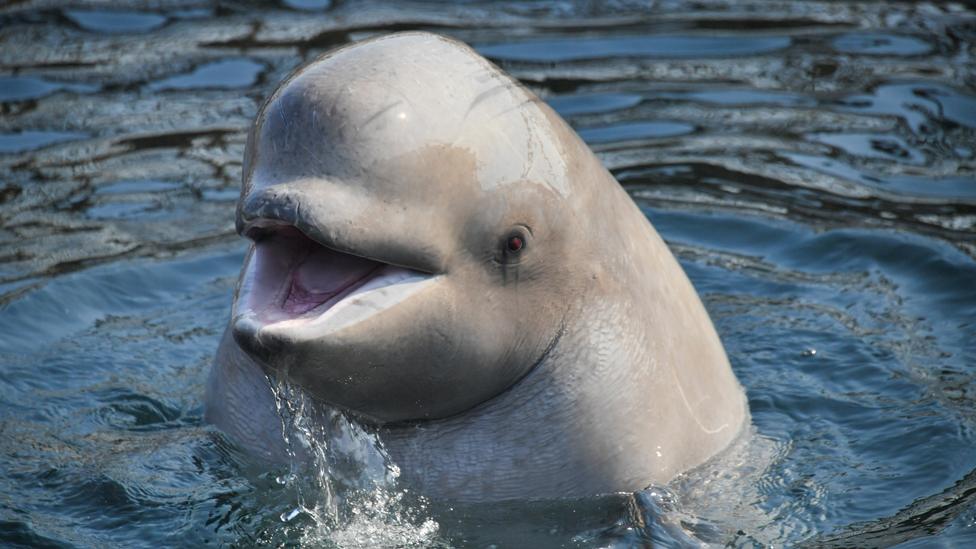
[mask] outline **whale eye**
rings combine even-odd
[[[507,241],[507,248],[509,252],[513,253],[517,253],[521,251],[524,246],[524,242],[522,238],[518,235],[510,235]]]
[[[521,226],[512,227],[507,233],[502,233],[501,238],[498,239],[495,249],[495,261],[503,265],[514,266],[518,264],[524,259],[531,244],[531,233],[529,229]]]

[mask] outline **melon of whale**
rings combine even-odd
[[[463,43],[433,34],[410,31],[348,45],[316,59],[286,79],[260,109],[247,140],[236,230],[251,242],[228,326],[207,385],[206,417],[242,445],[269,458],[281,457],[282,437],[269,380],[284,376],[322,406],[336,407],[374,430],[402,474],[402,481],[431,496],[466,501],[571,497],[634,490],[666,481],[722,451],[749,423],[745,397],[708,315],[688,278],[644,215],[576,133],[539,98]]]

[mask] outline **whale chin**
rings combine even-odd
[[[437,280],[441,277],[333,250],[320,244],[292,226],[278,225],[265,232],[256,242],[247,260],[234,308],[232,323],[235,339],[246,348],[253,349],[262,341],[283,340],[301,341],[321,338],[364,321],[400,303]]]

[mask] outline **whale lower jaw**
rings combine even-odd
[[[437,277],[393,266],[387,266],[361,286],[343,296],[338,296],[299,316],[271,320],[253,310],[240,311],[234,318],[235,330],[274,335],[287,335],[301,339],[316,337],[347,328],[396,305],[432,283]]]
[[[439,276],[352,256],[326,248],[288,227],[265,242],[258,242],[247,261],[235,304],[232,321],[235,337],[256,340],[269,336],[300,340],[322,337],[362,322],[399,304],[439,279]]]

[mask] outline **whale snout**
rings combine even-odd
[[[254,193],[250,193],[242,198],[238,206],[236,220],[236,228],[239,235],[253,239],[253,233],[255,229],[271,225],[284,225],[297,226],[299,222],[299,216],[300,208],[298,200],[290,195],[274,189],[267,189]]]

